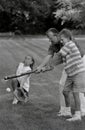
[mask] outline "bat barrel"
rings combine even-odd
[[[33,71],[25,73],[23,73],[19,75],[15,75],[5,76],[4,79],[5,80],[16,78],[27,75],[37,72],[35,71],[37,70],[33,70]]]

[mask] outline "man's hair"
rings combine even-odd
[[[47,35],[50,31],[51,32],[56,35],[58,34],[58,32],[56,28],[51,28],[47,30],[46,33]]]
[[[73,36],[70,30],[66,29],[62,29],[60,33],[59,32],[59,36],[63,35],[67,38],[71,40],[73,40]]]
[[[34,58],[31,56],[30,56],[32,59],[32,64],[30,64],[30,67],[33,71],[33,69],[35,62]]]

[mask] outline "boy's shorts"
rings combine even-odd
[[[66,91],[71,92],[69,91],[76,92],[85,92],[85,72],[80,72],[82,73],[79,73],[74,76],[68,76],[66,80],[65,86],[64,87],[64,91]]]

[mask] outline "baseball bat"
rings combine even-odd
[[[6,76],[5,75],[4,80],[7,80],[20,77],[31,74],[36,72],[37,70],[36,69],[30,72],[24,73],[23,73],[19,75],[12,75]],[[43,72],[50,71],[54,68],[52,67],[48,68]]]
[[[20,77],[31,74],[36,72],[36,70],[33,70],[33,71],[25,73],[23,73],[19,75],[12,75],[6,76],[5,75],[4,80],[7,80]]]

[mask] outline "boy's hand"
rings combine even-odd
[[[42,70],[40,71],[44,72],[48,69],[46,67],[42,67]]]

